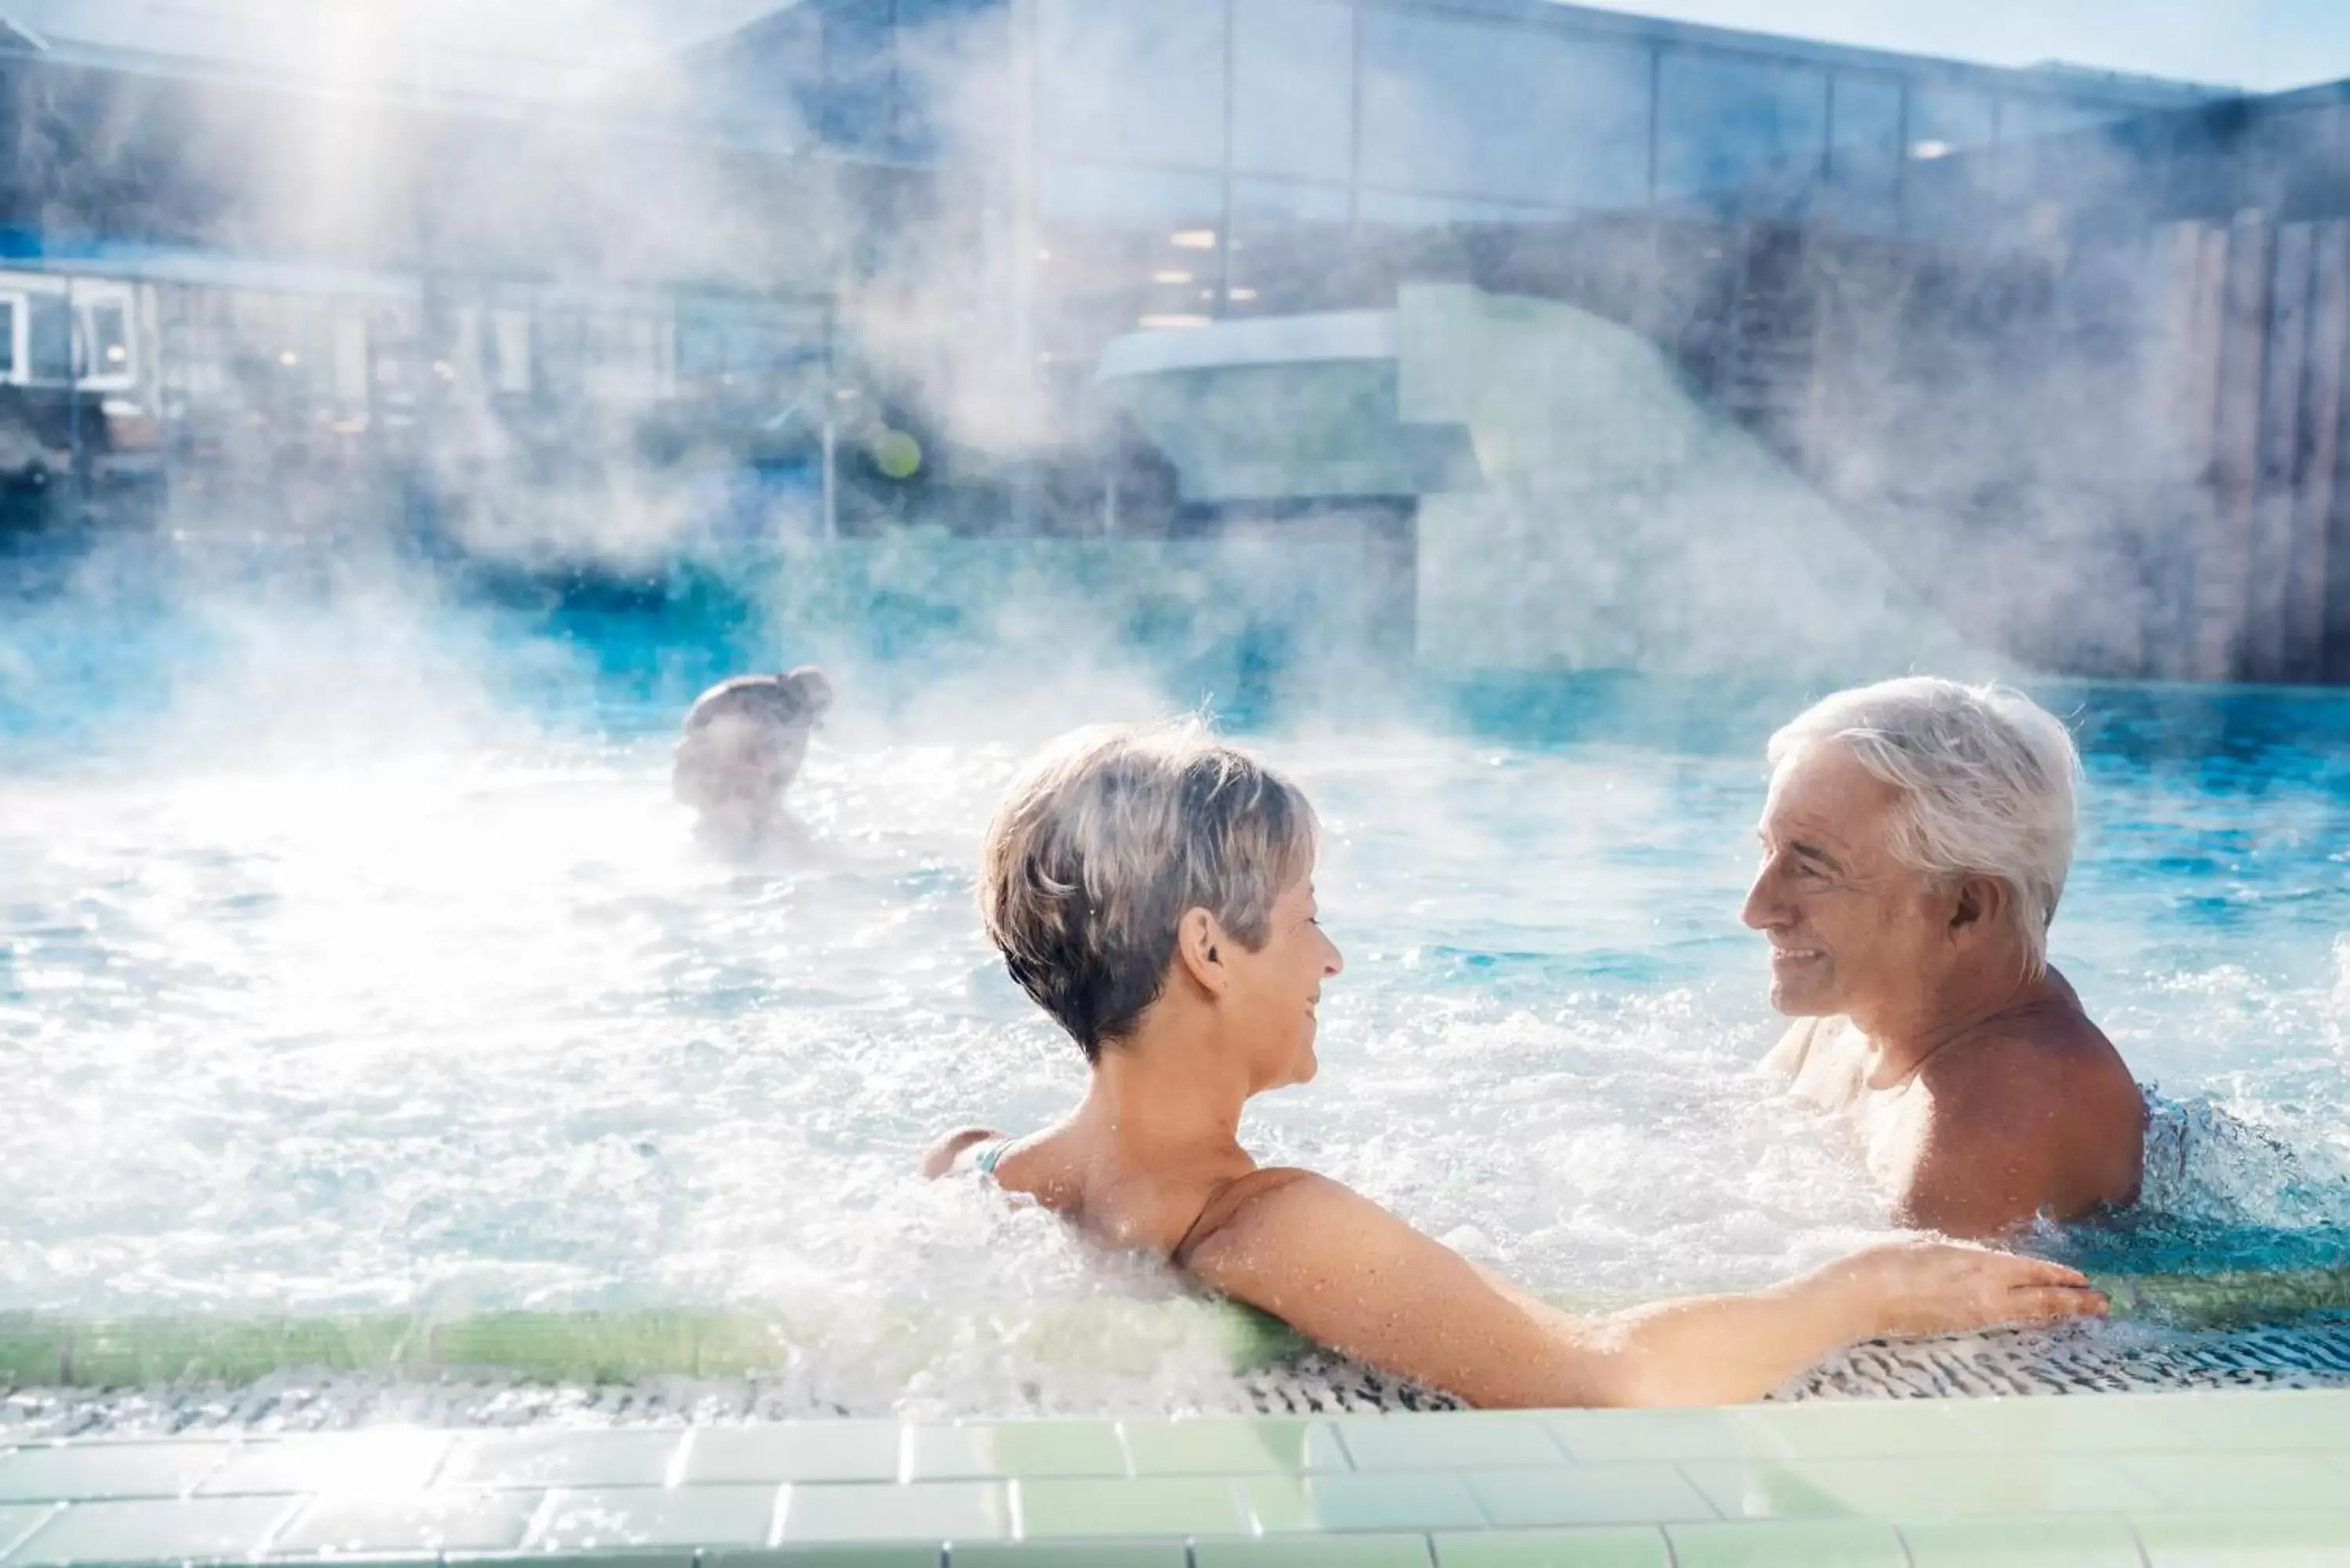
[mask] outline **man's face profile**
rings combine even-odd
[[[1773,776],[1760,828],[1762,858],[1742,915],[1746,924],[1765,935],[1771,945],[1771,999],[1774,1009],[1792,1016],[1866,1013],[1877,1001],[1933,983],[1940,931],[1928,879],[1900,864],[1890,851],[1890,836],[1904,806],[1899,791],[1871,774],[1845,747],[1814,742],[1785,759]]]

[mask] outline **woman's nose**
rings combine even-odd
[[[1343,956],[1333,941],[1325,936],[1326,954],[1324,971],[1326,978],[1335,977],[1343,972],[1345,966]]]

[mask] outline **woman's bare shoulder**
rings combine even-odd
[[[920,1158],[920,1174],[926,1179],[935,1179],[948,1174],[966,1151],[1001,1135],[993,1128],[983,1127],[967,1127],[946,1135],[932,1144]]]
[[[1178,1267],[1186,1267],[1212,1243],[1224,1247],[1243,1239],[1285,1231],[1318,1211],[1368,1203],[1343,1184],[1299,1167],[1258,1167],[1218,1185],[1170,1254]]]

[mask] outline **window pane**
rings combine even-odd
[[[89,307],[85,316],[92,361],[87,373],[121,377],[130,373],[130,355],[125,312],[120,305],[106,304]]]
[[[747,409],[770,416],[810,395],[810,377],[824,365],[822,314],[810,308],[761,302],[690,297],[679,299],[675,319],[675,369],[680,385],[705,407]]]
[[[1041,170],[1039,201],[1042,234],[1040,346],[1048,368],[1086,369],[1111,337],[1138,329],[1198,325],[1215,316],[1223,263],[1223,181],[1211,175],[1050,161]]]
[[[1332,308],[1346,303],[1343,282],[1332,275],[1349,250],[1350,203],[1346,187],[1253,179],[1234,180],[1232,199],[1232,245],[1228,301],[1230,314],[1239,317]]]
[[[1365,67],[1362,130],[1364,182],[1434,193],[1588,206],[1629,206],[1647,200],[1650,56],[1644,46],[1586,38],[1547,26],[1465,20],[1398,11],[1368,10],[1361,15]]]
[[[1222,165],[1224,154],[1224,0],[1040,0],[1037,31],[1040,131],[1046,151],[1158,164],[1210,167]]]
[[[1806,212],[1818,187],[1826,139],[1827,100],[1825,74],[1815,68],[1676,49],[1664,54],[1659,71],[1661,93],[1658,141],[1658,193],[1660,201],[1688,202],[1711,211],[1764,216],[1795,216]]]
[[[2070,99],[2011,96],[2001,104],[1998,136],[2002,143],[2066,134],[2127,119],[2132,111],[2106,104]]]
[[[1211,232],[1220,224],[1222,202],[1222,182],[1217,176],[1140,170],[1112,165],[1053,161],[1043,166],[1039,185],[1039,212],[1045,220],[1068,219],[1083,222],[1136,223],[1162,227],[1160,220],[1181,216],[1181,228],[1203,223]]]
[[[844,4],[825,13],[822,30],[823,78],[819,113],[819,135],[829,144],[864,151],[887,151],[894,121],[889,0],[864,0],[858,4]]]
[[[1938,84],[1918,84],[1909,90],[1908,160],[1906,166],[1905,227],[1918,237],[1954,240],[1979,233],[1991,215],[1988,207],[1998,173],[1986,151],[1996,140],[1997,101],[1986,93]]]
[[[714,129],[746,140],[788,147],[803,143],[820,118],[823,83],[822,22],[811,5],[775,14],[749,26],[692,68],[699,107]]]
[[[496,392],[519,394],[528,392],[532,387],[531,321],[524,311],[496,308],[486,313],[481,330],[483,371],[485,383]]]
[[[1009,79],[1006,8],[993,0],[897,0],[895,58],[899,154],[916,160],[983,153],[989,132],[1011,118],[1000,92],[980,90],[975,84],[997,84]]]
[[[1353,7],[1329,0],[1245,0],[1235,7],[1233,163],[1240,170],[1341,180],[1349,178],[1352,157]]]
[[[1233,182],[1232,198],[1235,223],[1244,219],[1263,221],[1267,219],[1345,222],[1349,214],[1348,192],[1344,186],[1286,181],[1242,178]]]
[[[1902,88],[1898,80],[1846,74],[1836,77],[1834,90],[1829,178],[1831,213],[1843,225],[1864,233],[1888,234],[1898,229],[1902,153]]]
[[[73,373],[73,349],[70,311],[62,297],[34,296],[28,303],[28,358],[31,379],[36,381],[62,382],[71,379]]]
[[[1915,161],[1932,162],[1951,154],[1990,145],[1996,138],[1996,102],[1990,95],[1970,89],[1933,84],[1914,85],[1910,97],[1909,155]]]
[[[16,304],[14,299],[0,300],[0,375],[13,375],[16,369],[15,344],[16,333]]]
[[[1998,196],[2009,214],[2022,213],[2046,201],[2088,205],[2124,193],[2123,188],[2144,181],[2135,160],[2117,159],[2100,130],[2129,117],[2129,110],[2101,102],[2043,97],[2011,97],[2001,101],[1999,117]]]
[[[1361,196],[1360,211],[1364,223],[1399,228],[1438,228],[1534,223],[1564,221],[1569,214],[1559,209],[1523,204],[1410,195],[1367,191]]]
[[[365,316],[346,310],[338,312],[333,320],[333,390],[338,402],[364,406],[369,397],[368,375],[369,363],[368,323]]]

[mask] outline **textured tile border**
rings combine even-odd
[[[2350,1390],[1877,1402],[1675,1411],[1471,1413],[1322,1418],[809,1423],[772,1427],[602,1430],[376,1431],[294,1437],[113,1438],[0,1447],[0,1568],[134,1568],[190,1561],[504,1568],[1927,1568],[2051,1563],[2084,1568],[2215,1568],[2219,1564],[2350,1563]]]

